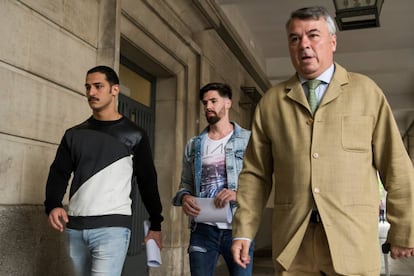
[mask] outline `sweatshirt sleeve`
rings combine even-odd
[[[57,150],[55,158],[51,165],[46,185],[46,191],[44,205],[46,214],[49,214],[52,209],[59,207],[63,207],[62,202],[64,196],[66,191],[71,174],[73,170],[73,164],[69,147],[65,138],[66,134],[62,139],[60,144]]]
[[[146,209],[149,214],[149,219],[151,223],[150,230],[157,231],[161,231],[161,222],[163,221],[162,212],[162,207],[157,182],[157,175],[147,134],[144,132],[140,141],[134,148],[134,175],[137,181],[139,191],[143,202]]]

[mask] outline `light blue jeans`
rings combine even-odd
[[[121,275],[122,270],[128,248],[131,233],[130,229],[122,227],[103,227],[105,228],[88,229],[82,230],[66,229],[68,244],[69,255],[73,263],[74,271],[76,276],[114,276]]]

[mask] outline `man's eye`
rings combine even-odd
[[[299,40],[298,37],[294,36],[290,38],[290,42],[293,43],[295,43]]]

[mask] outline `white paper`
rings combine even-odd
[[[146,242],[147,267],[159,267],[162,263],[161,258],[160,249],[156,243],[155,240],[151,239]],[[150,221],[146,220],[144,222],[144,235],[146,236],[148,233],[150,225]]]
[[[232,223],[232,213],[231,208],[229,202],[222,208],[216,208],[214,204],[214,198],[196,198],[196,201],[199,206],[201,210],[198,216],[193,219],[197,222],[224,223]]]

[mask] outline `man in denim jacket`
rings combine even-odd
[[[229,120],[229,111],[231,107],[232,90],[227,84],[217,83],[209,83],[200,89],[199,96],[204,108],[205,114],[209,125],[201,134],[190,139],[185,148],[180,188],[173,200],[174,206],[182,206],[183,212],[191,218],[197,217],[202,209],[196,202],[196,198],[214,198],[214,204],[216,208],[223,208],[229,202],[234,208],[236,204],[236,193],[238,185],[238,175],[242,168],[243,157],[250,135],[250,131],[242,128],[237,124]],[[233,260],[231,251],[232,237],[231,223],[221,222],[196,222],[192,220],[190,244],[188,249],[190,264],[191,275],[195,276],[208,275],[214,275],[216,263],[221,253],[227,265],[230,275],[251,275],[252,269],[252,261],[245,269],[237,265]],[[248,254],[253,258],[253,243]]]

